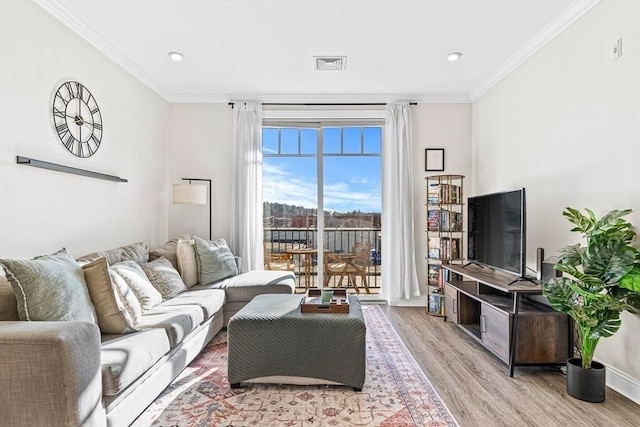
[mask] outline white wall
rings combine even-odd
[[[152,243],[162,243],[167,236],[168,200],[166,174],[167,123],[169,108],[167,103],[32,2],[2,0],[0,7],[0,258],[29,257],[52,252],[64,246],[75,256],[142,240]],[[76,80],[85,85],[95,97],[101,109],[104,125],[104,133],[100,149],[90,158],[80,159],[69,153],[59,140],[52,123],[51,112],[53,96],[59,85],[65,80]],[[119,183],[16,165],[16,155],[20,155],[118,176],[128,179],[128,183]]]
[[[640,222],[640,1],[602,1],[516,70],[473,104],[473,181],[476,194],[522,187],[526,188],[528,223],[527,246],[529,267],[535,267],[535,248],[544,247],[547,256],[555,255],[560,247],[579,242],[577,234],[569,232],[571,225],[560,215],[565,207],[592,208],[599,216],[613,209],[633,208],[634,213],[627,218],[639,228]],[[640,403],[640,342],[637,332],[640,328],[640,316],[624,313],[621,330],[613,337],[601,340],[595,357],[609,366],[607,382]],[[620,36],[623,40],[623,57],[611,61],[611,45]]]
[[[212,238],[224,237],[229,242],[231,222],[231,207],[233,168],[233,110],[228,104],[171,104],[170,110],[169,149],[169,183],[187,183],[180,178],[200,178],[212,180]],[[209,230],[208,223],[210,206],[198,205],[171,205],[169,209],[169,233],[171,237],[183,233],[194,234],[207,239]]]
[[[427,294],[426,233],[426,200],[425,177],[440,174],[457,174],[465,176],[464,184],[466,197],[471,186],[471,104],[418,104],[412,108],[413,141],[414,159],[413,163],[414,185],[414,219],[416,254],[416,264],[418,272],[419,282],[422,296]],[[441,172],[425,172],[425,148],[445,148],[445,170]]]

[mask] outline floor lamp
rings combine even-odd
[[[190,182],[187,184],[173,184],[173,204],[185,204],[206,205],[208,202],[211,203],[211,187],[212,181],[211,179],[189,178],[182,178],[182,180]],[[209,240],[212,240],[212,210],[210,205],[209,210]],[[208,182],[208,200],[207,197],[207,184],[191,184],[192,181]]]

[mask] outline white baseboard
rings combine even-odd
[[[616,391],[628,398],[636,403],[640,404],[640,381],[613,367],[605,364],[606,368],[606,385]]]

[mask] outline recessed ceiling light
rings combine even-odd
[[[183,60],[184,56],[182,53],[173,51],[175,52],[169,52],[168,54],[171,59],[175,61],[179,61]]]
[[[447,55],[448,62],[449,61],[456,61],[463,55],[459,52],[452,52]]]

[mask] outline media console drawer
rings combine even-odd
[[[509,340],[510,324],[509,315],[494,308],[486,304],[481,304],[480,326],[481,330],[481,338],[483,345],[497,355],[503,362],[508,363],[509,357]]]

